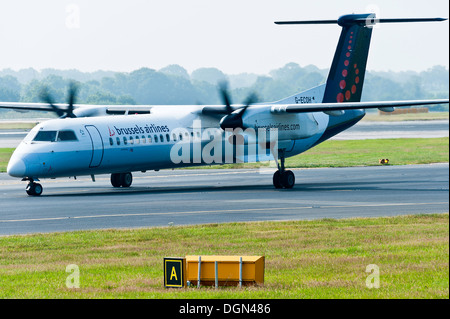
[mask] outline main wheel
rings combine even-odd
[[[120,176],[121,186],[124,187],[130,187],[132,183],[133,179],[132,174],[129,172],[125,173],[121,173]]]
[[[119,173],[113,173],[115,174],[111,174],[111,182],[112,186],[117,188],[121,186],[121,174]]]
[[[285,187],[287,189],[292,189],[295,184],[295,176],[293,172],[289,170],[286,170],[282,175],[281,181],[284,188]]]
[[[279,170],[278,170],[274,173],[273,178],[273,184],[276,189],[281,189],[283,187],[282,182],[282,176]]]
[[[38,183],[31,182],[27,185],[26,189],[26,193],[31,196],[39,196],[42,194],[43,190],[43,189],[42,185]]]

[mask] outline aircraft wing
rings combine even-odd
[[[369,109],[378,108],[387,111],[393,111],[393,107],[399,107],[423,105],[444,104],[448,104],[450,99],[434,99],[432,100],[416,100],[394,101],[359,102],[341,103],[323,103],[301,104],[277,104],[271,106],[271,113],[295,113],[340,111],[356,109]]]
[[[30,103],[10,102],[0,102],[0,109],[8,109],[20,111],[44,111],[48,112],[49,111],[53,111],[53,110],[49,104],[45,103]]]
[[[152,107],[147,105],[98,105],[76,104],[74,106],[76,116],[89,117],[106,115],[113,114],[149,114]],[[52,112],[56,111],[47,103],[34,103],[12,102],[0,102],[0,109],[5,109],[14,110],[20,112],[35,111]],[[55,106],[63,110],[68,109],[68,104],[55,104]]]

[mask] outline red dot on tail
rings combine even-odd
[[[349,100],[351,96],[351,94],[349,90],[348,89],[345,93],[345,96],[346,100]]]
[[[354,68],[356,69],[357,68],[357,64],[354,64]]]
[[[355,74],[359,74],[359,69],[356,69],[355,72]]]
[[[355,83],[358,84],[360,79],[359,80],[359,76],[358,75],[355,79]]]
[[[338,103],[340,103],[344,101],[344,95],[341,93],[340,93],[337,95],[337,99],[336,99]]]
[[[342,72],[343,77],[346,77],[348,74],[348,72],[345,68]]]
[[[344,63],[345,66],[348,66],[349,65],[349,61],[347,60],[345,60]]]
[[[350,52],[347,52],[346,55],[346,57],[350,57]]]
[[[345,80],[341,80],[339,86],[342,90],[343,89],[346,87],[346,81]]]
[[[352,94],[355,94],[356,92],[356,85],[353,85],[351,89]]]

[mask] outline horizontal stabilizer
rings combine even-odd
[[[273,23],[280,25],[312,24],[337,24],[341,26],[356,24],[363,25],[373,25],[379,23],[398,23],[421,22],[438,22],[445,21],[448,19],[439,17],[435,18],[397,18],[377,19],[373,13],[367,17],[367,15],[346,15],[342,16],[337,20],[315,20],[293,21],[277,21]]]

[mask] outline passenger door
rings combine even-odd
[[[85,127],[89,134],[91,140],[92,146],[92,155],[91,160],[89,166],[90,168],[94,168],[100,166],[101,163],[103,158],[104,152],[104,145],[99,131],[95,126],[91,125],[86,125]]]

